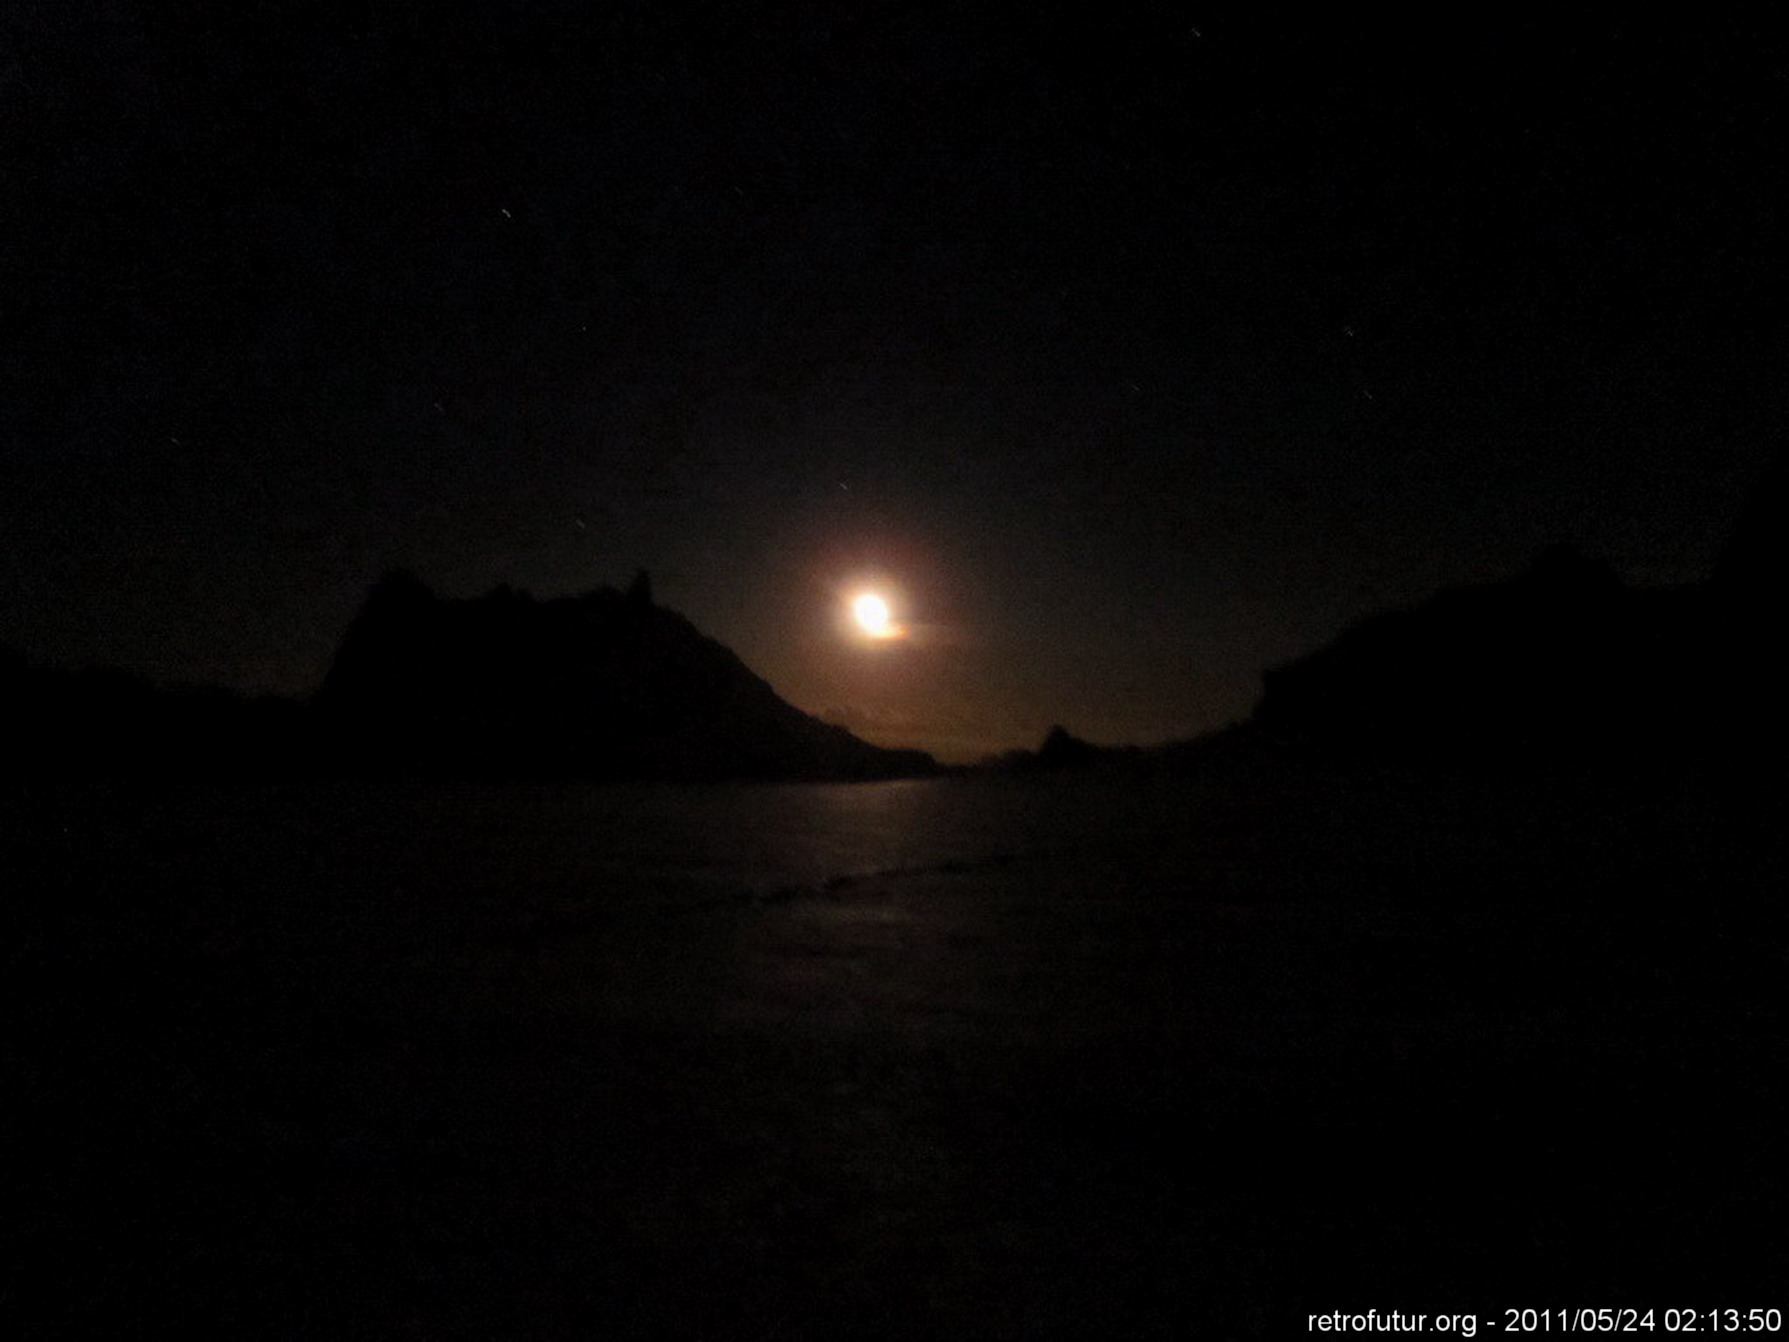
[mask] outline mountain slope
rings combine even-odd
[[[541,601],[503,587],[473,600],[440,599],[416,578],[399,572],[378,583],[347,632],[314,705],[331,756],[357,769],[470,775],[674,779],[891,777],[929,772],[935,765],[923,752],[882,750],[789,705],[724,646],[702,634],[683,617],[654,603],[643,577],[625,594],[609,587],[574,597]]]

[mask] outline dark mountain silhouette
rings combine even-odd
[[[1099,753],[1099,748],[1075,736],[1059,724],[1050,729],[1036,754],[1036,762],[1040,768],[1064,768],[1081,766],[1091,763]]]
[[[1501,581],[1441,591],[1418,606],[1368,615],[1314,652],[1263,673],[1263,693],[1250,719],[1196,739],[1147,748],[1096,746],[1054,726],[1038,749],[1009,751],[979,767],[1008,772],[1097,769],[1149,774],[1375,762],[1520,770],[1562,768],[1592,774],[1694,765],[1731,771],[1736,778],[1782,774],[1789,761],[1789,645],[1779,634],[1789,582],[1789,456],[1779,454],[1754,491],[1707,581],[1665,590],[1625,584],[1608,566],[1562,544],[1546,549],[1525,572]]]
[[[158,687],[139,675],[111,668],[68,670],[41,665],[13,649],[0,647],[0,695],[8,721],[4,770],[15,775],[64,775],[125,774],[175,777],[291,775],[312,767],[304,708],[299,702],[270,696],[250,697],[214,687]]]
[[[647,575],[640,573],[625,593],[607,587],[576,597],[540,601],[504,586],[473,600],[440,599],[414,576],[396,572],[377,584],[347,632],[313,707],[328,757],[350,770],[454,775],[701,780],[726,778],[865,779],[929,773],[937,767],[927,754],[874,747],[789,705],[724,646],[700,633],[683,616],[655,604]]]
[[[1061,725],[1053,725],[1036,750],[1015,749],[990,758],[977,767],[989,771],[1027,773],[1136,767],[1146,762],[1147,753],[1135,746],[1101,746],[1078,737]]]
[[[442,600],[411,574],[394,573],[376,585],[348,630],[322,688],[311,702],[246,696],[211,687],[160,688],[141,676],[115,669],[62,670],[0,646],[0,694],[10,721],[3,770],[16,776],[293,777],[333,774],[472,777],[703,780],[731,779],[870,779],[933,773],[937,764],[924,752],[880,749],[789,706],[732,652],[653,600],[650,579],[642,571],[624,592],[606,588],[578,597],[541,601],[503,586],[476,600]]]
[[[1563,545],[1545,552],[1527,572],[1505,581],[1441,592],[1416,608],[1372,615],[1312,654],[1267,672],[1253,723],[1273,741],[1342,756],[1371,755],[1438,762],[1615,765],[1780,755],[1784,743],[1776,691],[1754,672],[1767,599],[1756,579],[1733,576],[1678,589],[1652,590],[1629,587],[1601,564]],[[1748,560],[1734,562],[1749,576],[1760,568]]]

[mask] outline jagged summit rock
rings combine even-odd
[[[540,600],[504,587],[470,600],[441,599],[409,573],[390,574],[375,586],[349,628],[314,705],[332,752],[351,768],[460,775],[670,779],[890,777],[930,772],[935,762],[921,752],[880,749],[790,706],[728,649],[652,599],[650,581],[642,571],[625,592],[606,587],[578,596]]]

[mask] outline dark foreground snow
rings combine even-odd
[[[611,789],[370,785],[16,788],[7,798],[6,1088],[22,1134],[10,1148],[4,1312],[34,1335],[229,1331],[243,1337],[1277,1336],[1303,1332],[1308,1312],[1536,1307],[1785,1305],[1785,972],[1775,811],[1752,794],[1682,781],[1544,786],[1259,774],[1206,780],[981,779],[821,788]]]

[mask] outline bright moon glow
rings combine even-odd
[[[852,609],[855,620],[862,631],[873,638],[891,638],[896,631],[891,623],[890,611],[887,602],[876,594],[862,594],[854,600]]]

